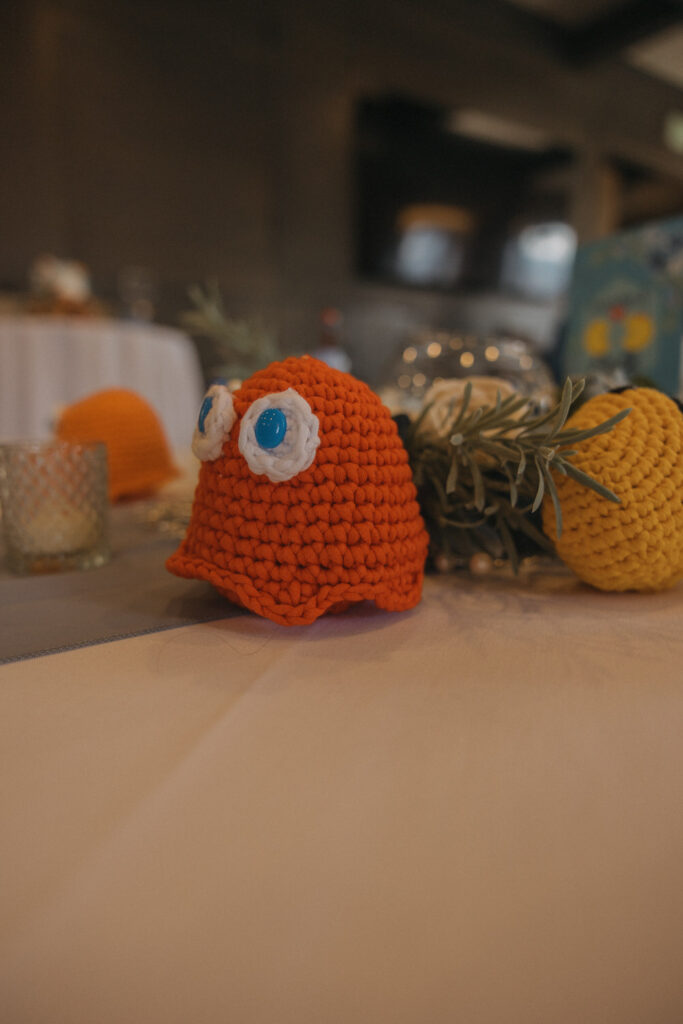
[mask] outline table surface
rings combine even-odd
[[[113,505],[109,510],[110,562],[88,573],[66,572],[14,577],[5,566],[3,539],[0,535],[0,664],[96,643],[239,614],[239,610],[229,605],[210,584],[200,581],[186,581],[172,575],[165,569],[165,561],[175,550],[184,531],[191,499],[185,492],[186,483],[172,482],[154,497]]]
[[[683,684],[681,630],[683,588],[656,595],[610,595],[589,591],[566,574],[540,573],[519,581],[462,577],[427,580],[422,604],[410,614],[390,615],[366,607],[290,630],[246,614],[10,664],[0,668],[0,747],[2,795],[0,923],[0,1018],[14,1024],[202,1024],[360,1022],[523,1024],[679,1024],[683,1017]]]

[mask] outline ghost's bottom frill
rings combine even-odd
[[[166,568],[177,576],[208,581],[228,600],[270,620],[286,626],[311,624],[325,613],[345,612],[352,605],[366,601],[373,601],[379,609],[393,612],[406,611],[416,606],[421,599],[423,572],[407,571],[399,564],[392,570],[383,569],[380,581],[372,570],[356,570],[358,580],[318,585],[293,579],[284,587],[279,582],[277,597],[268,591],[268,580],[256,579],[212,564],[186,550],[187,544],[183,543],[177,552],[166,561]]]

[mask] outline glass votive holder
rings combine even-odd
[[[105,564],[110,556],[108,529],[108,471],[106,446],[102,443],[75,444],[58,441],[20,441],[0,445],[0,494],[6,563],[10,571],[19,574],[54,572],[69,569],[91,569]]]
[[[441,381],[474,377],[493,377],[505,381],[542,411],[548,411],[555,397],[556,389],[551,372],[540,354],[525,340],[508,336],[482,337],[443,330],[424,329],[411,336],[378,390],[381,399],[393,414],[404,413],[412,417],[419,414],[432,385]]]

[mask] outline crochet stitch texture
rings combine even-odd
[[[612,431],[580,443],[573,464],[612,490],[622,501],[618,506],[567,477],[555,476],[564,522],[562,536],[557,539],[553,507],[547,498],[543,507],[544,530],[555,543],[558,556],[583,580],[600,589],[612,591],[664,589],[683,577],[683,417],[675,402],[663,394],[650,388],[634,388],[618,393],[609,393],[593,397],[570,418],[566,427],[581,429],[595,426],[626,407],[632,410]]]
[[[385,610],[400,611],[412,608],[420,600],[428,539],[420,513],[408,458],[389,412],[365,384],[309,356],[276,362],[247,380],[233,396],[237,418],[217,460],[202,463],[188,532],[176,553],[167,560],[168,569],[179,576],[207,580],[230,600],[283,625],[309,624],[325,612],[369,599]],[[311,466],[288,480],[278,483],[251,471],[237,444],[241,423],[252,403],[264,396],[291,388],[303,397],[319,421],[320,443]]]

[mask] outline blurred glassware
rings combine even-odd
[[[110,556],[108,537],[107,451],[104,443],[72,444],[56,441],[27,441],[0,445],[0,493],[6,562],[10,571],[20,574],[52,572],[68,569],[91,569],[105,564]]]
[[[402,413],[415,417],[421,410],[430,387],[439,381],[473,376],[498,378],[509,383],[519,394],[528,397],[542,412],[549,408],[555,396],[556,387],[550,369],[531,344],[522,339],[508,336],[482,338],[444,330],[424,329],[408,340],[384,381],[376,389],[381,399],[394,415]]]
[[[153,271],[149,268],[141,266],[129,266],[122,269],[118,276],[118,291],[124,318],[144,322],[150,322],[154,319],[156,311],[157,291],[156,277]]]
[[[345,372],[350,372],[352,367],[351,360],[343,345],[343,315],[340,310],[333,307],[327,307],[320,312],[320,332],[317,346],[311,351],[311,355],[335,369]]]
[[[577,233],[571,225],[553,221],[526,226],[507,242],[504,250],[501,277],[502,286],[529,298],[542,301],[556,299],[567,291],[571,281],[572,268],[577,246]]]
[[[447,288],[454,287],[460,279],[464,267],[467,241],[474,227],[474,219],[470,211],[446,204],[422,204],[404,207],[398,213],[397,224],[398,243],[395,262],[395,273],[399,279],[415,286]]]

